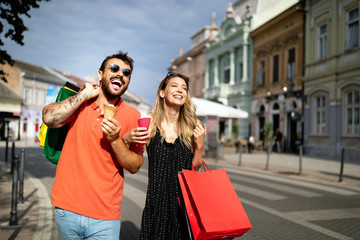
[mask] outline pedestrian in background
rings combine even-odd
[[[277,151],[279,154],[281,151],[282,136],[283,136],[279,129],[280,128],[277,128],[274,136],[274,141],[276,145]]]
[[[150,134],[150,138],[147,144],[147,151],[149,163],[148,176],[148,184],[145,208],[143,212],[140,235],[140,239],[169,239],[188,239],[189,237],[185,220],[179,207],[178,200],[180,189],[178,178],[178,173],[184,169],[191,169],[192,163],[197,170],[201,167],[204,142],[204,138],[206,134],[206,127],[197,119],[194,106],[189,93],[189,78],[181,74],[169,72],[159,85],[153,110],[151,115],[152,119],[149,130]]]
[[[121,97],[128,87],[133,69],[133,59],[121,51],[119,53],[106,57],[102,63],[98,72],[98,78],[100,85],[86,83],[77,94],[62,101],[50,104],[43,108],[43,121],[49,128],[58,128],[66,124],[71,124],[61,153],[51,194],[52,203],[55,207],[55,217],[60,239],[119,239],[120,233],[120,206],[122,198],[124,182],[124,168],[131,173],[137,173],[143,162],[143,149],[136,153],[129,150],[128,145],[134,146],[136,142],[142,142],[134,139],[130,136],[131,131],[144,130],[136,127],[140,114],[136,109],[126,104]],[[114,117],[103,118],[104,104],[113,104],[118,111]]]
[[[254,136],[250,135],[248,139],[248,152],[250,153],[255,150],[255,146],[256,140]]]

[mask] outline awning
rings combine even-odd
[[[193,101],[197,108],[196,114],[203,117],[206,116],[217,116],[220,118],[247,118],[249,114],[245,111],[228,106],[224,105],[223,104],[211,101],[205,99],[192,97],[192,101]]]

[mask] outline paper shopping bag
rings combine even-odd
[[[204,166],[207,171],[198,172],[184,169],[183,172],[178,174],[183,200],[194,240],[232,238],[241,236],[252,228],[251,224],[245,211],[224,169],[210,170]]]
[[[60,128],[49,128],[43,123],[40,129],[43,129],[42,134],[39,134],[39,138],[41,135],[40,144],[44,142],[43,147],[44,147],[43,152],[43,156],[53,163],[57,164],[59,159],[66,136],[69,129],[69,124],[66,125]],[[78,92],[80,88],[66,81],[65,86],[60,89],[56,99],[56,102],[62,101],[68,97],[75,95]]]

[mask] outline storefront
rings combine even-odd
[[[228,106],[215,102],[210,101],[205,99],[192,97],[192,100],[197,108],[197,112],[196,110],[197,117],[205,123],[207,127],[207,135],[205,141],[205,154],[208,156],[217,156],[221,155],[221,151],[220,147],[219,142],[226,141],[226,139],[232,138],[232,128],[233,120],[242,119],[248,118],[248,112]]]
[[[6,84],[0,81],[0,140],[3,141],[7,139],[8,136],[10,140],[20,140],[20,122],[21,108],[22,98],[13,90]]]

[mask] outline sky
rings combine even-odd
[[[155,99],[156,92],[159,82],[164,78],[171,63],[171,59],[179,57],[179,48],[183,47],[185,54],[191,47],[191,37],[205,26],[210,26],[212,13],[216,14],[216,25],[220,26],[225,17],[227,7],[229,2],[234,2],[234,0],[74,0],[52,0],[48,2],[40,2],[40,8],[30,10],[31,18],[23,17],[24,23],[28,30],[24,34],[24,47],[6,39],[4,49],[16,60],[20,60],[34,65],[51,67],[82,78],[89,76],[97,76],[97,71],[104,58],[121,50],[127,52],[134,60],[134,70],[129,87],[130,91],[140,96],[148,103],[152,105]]]

